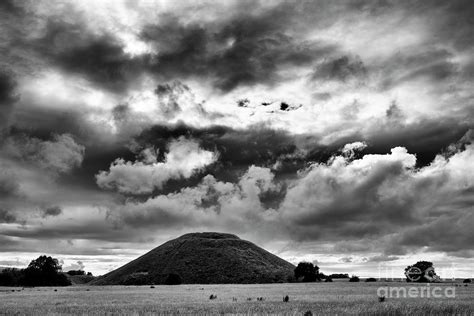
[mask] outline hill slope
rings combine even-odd
[[[66,273],[66,275],[71,282],[72,285],[79,285],[86,284],[90,282],[96,278],[94,276],[84,275],[67,275]]]
[[[182,283],[189,284],[249,283],[262,283],[285,282],[292,277],[295,267],[290,263],[276,256],[248,241],[242,240],[235,235],[209,232],[210,233],[196,233],[186,234],[176,239],[167,242],[125,265],[109,273],[94,280],[90,284],[99,285],[136,284],[165,284],[179,276]]]

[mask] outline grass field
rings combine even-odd
[[[246,285],[198,285],[156,286],[152,288],[148,286],[76,286],[61,288],[44,287],[38,288],[0,288],[0,315],[25,315],[102,314],[116,315],[199,314],[266,314],[301,315],[310,310],[313,315],[360,314],[418,315],[422,314],[435,315],[474,315],[474,285],[455,287],[456,298],[388,298],[383,302],[378,301],[377,288],[384,286],[397,286],[408,287],[408,283],[392,282],[361,283],[336,282],[326,283]],[[452,282],[430,286],[439,286],[443,288],[453,286]],[[282,301],[284,295],[289,295],[289,303]],[[217,299],[209,300],[211,294],[217,295]],[[263,297],[265,301],[257,301],[256,297]],[[417,283],[416,287],[423,286]]]

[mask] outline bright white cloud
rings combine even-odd
[[[115,189],[119,192],[133,194],[142,194],[154,192],[153,190],[162,188],[163,184],[172,179],[189,178],[195,173],[203,169],[217,160],[218,155],[213,152],[201,149],[198,142],[182,137],[168,144],[168,150],[162,163],[158,161],[157,153],[150,149],[144,150],[142,154],[144,157],[143,161],[127,162],[123,159],[118,159],[113,162],[108,171],[101,171],[96,177],[98,185],[103,188],[110,189]]]
[[[351,158],[354,157],[356,151],[361,151],[367,147],[367,144],[364,142],[353,142],[355,143],[350,143],[343,146],[342,153]]]

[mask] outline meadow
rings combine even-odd
[[[265,315],[305,315],[361,314],[368,315],[474,315],[474,286],[458,284],[455,288],[455,298],[393,298],[387,297],[384,302],[379,302],[377,291],[378,287],[390,286],[405,287],[422,285],[397,282],[352,283],[339,281],[331,283],[265,284],[247,285],[202,285],[148,286],[86,286],[22,288],[0,288],[0,315],[62,315],[66,314],[83,315],[137,315],[182,314],[203,315],[216,314]],[[453,283],[435,284],[442,287],[454,286]],[[283,296],[289,296],[289,302],[283,302]],[[216,299],[208,299],[212,295],[217,295]],[[262,301],[256,299],[262,297]]]

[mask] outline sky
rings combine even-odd
[[[59,259],[65,269],[84,269],[98,275],[112,270],[168,240],[190,232],[216,231],[236,234],[295,264],[304,260],[316,263],[324,273],[344,273],[375,277],[401,277],[406,266],[420,260],[432,261],[442,278],[474,276],[474,3],[468,0],[430,1],[250,1],[240,0],[218,1],[2,1],[0,8],[0,266],[25,266],[39,255],[47,254]]]

